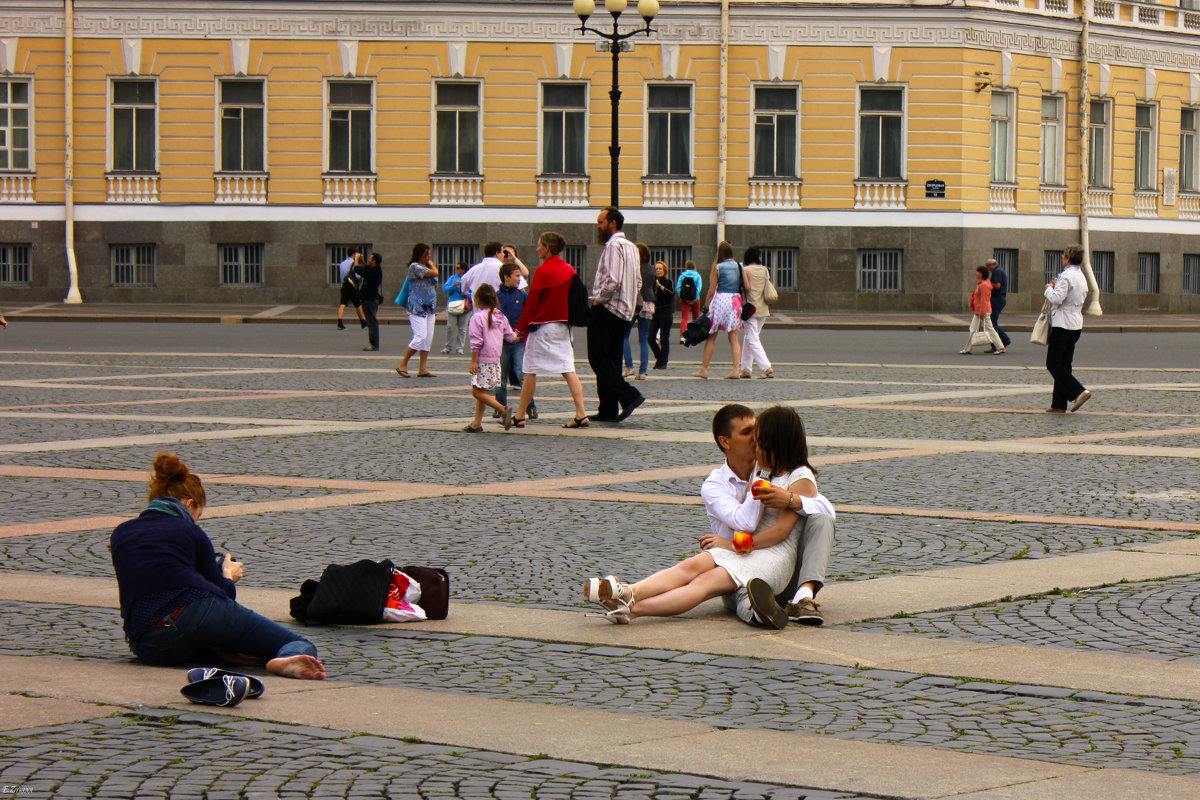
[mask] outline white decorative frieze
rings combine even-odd
[[[873,47],[873,80],[880,82],[885,82],[889,80],[891,61],[892,47],[878,45]]]
[[[662,69],[662,78],[672,80],[677,79],[680,53],[680,49],[678,43],[664,43],[660,45]]]
[[[772,44],[767,47],[769,79],[773,81],[782,81],[784,78],[784,71],[786,60],[788,45]]]
[[[249,61],[250,41],[247,39],[233,39],[231,42],[231,51],[233,63],[233,73],[237,76],[244,76],[249,74]]]
[[[137,39],[127,38],[122,40],[122,50],[124,61],[124,67],[123,74],[136,75],[140,73],[142,57],[142,39]]]
[[[338,49],[341,67],[339,73],[343,77],[356,77],[358,58],[358,40],[343,40],[338,42]]]
[[[19,40],[13,36],[6,38],[0,38],[0,68],[6,74],[13,74],[16,70],[16,59]]]
[[[447,43],[451,77],[462,78],[465,74],[465,69],[467,49],[467,43],[452,41]]]
[[[556,60],[556,70],[555,74],[560,78],[567,78],[571,77],[571,72],[574,48],[574,43],[570,42],[561,42],[555,44]]]

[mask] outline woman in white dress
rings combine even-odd
[[[760,517],[749,553],[735,553],[732,542],[712,533],[700,539],[703,552],[633,584],[622,583],[614,576],[589,579],[585,585],[585,599],[606,607],[605,617],[618,624],[643,616],[671,616],[686,612],[706,600],[746,587],[756,612],[758,603],[774,603],[774,595],[785,589],[794,570],[799,536],[799,513],[804,497],[818,497],[814,471],[808,461],[808,452],[803,426],[794,409],[776,405],[758,416],[756,426],[758,469],[786,501],[778,510],[759,502]]]

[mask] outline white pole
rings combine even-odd
[[[69,278],[69,289],[63,302],[69,304],[80,304],[82,300],[78,285],[78,273],[74,242],[73,163],[73,0],[64,0],[64,179],[65,245]]]

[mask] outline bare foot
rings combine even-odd
[[[322,662],[310,655],[298,655],[290,657],[270,659],[266,664],[266,669],[273,674],[292,678],[308,680],[323,680],[326,676],[325,668]]]

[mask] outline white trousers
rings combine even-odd
[[[753,371],[753,365],[757,361],[763,371],[773,369],[759,337],[766,318],[756,315],[742,322],[745,335],[742,345],[740,371],[744,373]]]
[[[997,350],[1003,350],[1004,346],[992,323],[989,315],[974,315],[969,327],[968,338],[963,350],[970,352],[977,343],[976,335],[982,329],[991,345]]]
[[[419,316],[409,313],[408,320],[414,334],[408,346],[415,351],[427,352],[431,350],[434,338],[434,329],[437,315],[431,313],[425,316]]]

